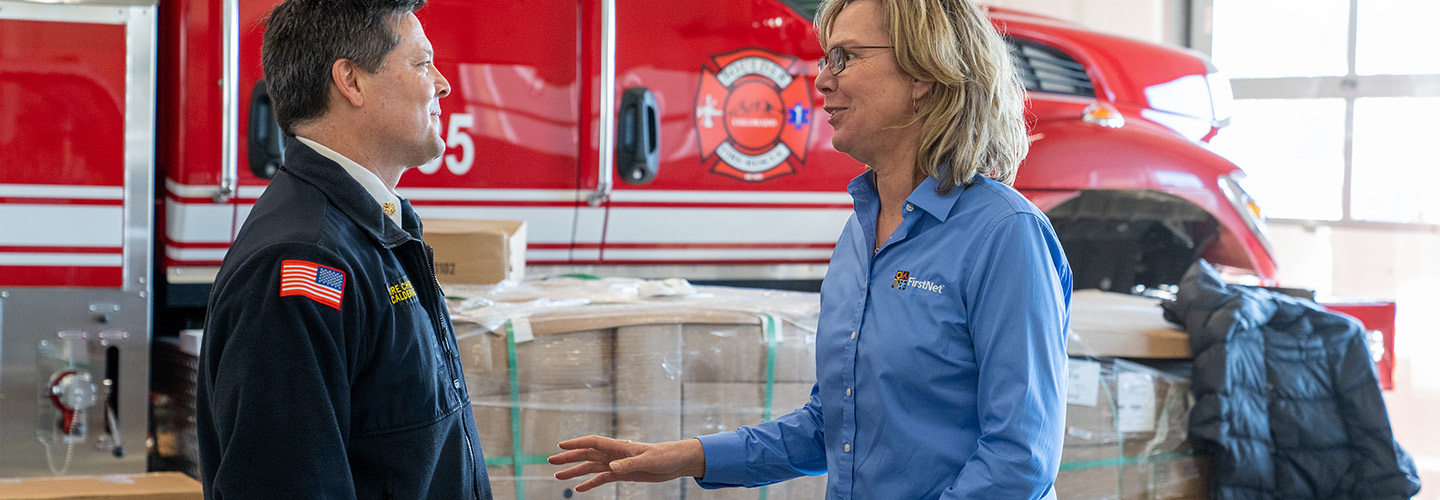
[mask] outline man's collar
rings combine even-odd
[[[313,140],[296,135],[295,138],[321,155],[337,163],[367,191],[377,202],[381,207],[383,212],[399,227],[403,227],[403,220],[401,214],[399,196],[386,187],[376,174],[341,154]]]
[[[374,196],[336,162],[293,136],[287,136],[286,141],[286,163],[281,169],[301,182],[316,186],[337,210],[353,221],[355,225],[384,247],[391,248],[420,237],[419,222],[412,211],[407,210],[408,201],[402,200],[396,211],[401,214],[403,223],[398,225],[386,215]]]

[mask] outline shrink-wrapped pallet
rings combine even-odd
[[[485,310],[466,310],[461,301],[451,301],[465,374],[496,499],[562,499],[584,479],[557,481],[552,475],[561,468],[544,464],[544,458],[557,452],[560,440],[592,434],[646,442],[670,441],[757,424],[795,409],[807,402],[814,379],[814,323],[819,301],[814,294],[708,287],[691,297],[623,301],[602,283],[572,281],[568,284],[546,283],[499,293],[447,288],[449,295],[495,299]],[[824,477],[817,475],[766,487],[702,490],[691,480],[656,483],[620,483],[582,494],[584,498],[617,498],[643,500],[761,498],[772,500],[824,498]]]
[[[1141,364],[1113,358],[1071,358],[1065,438],[1060,469],[1055,488],[1059,499],[1076,500],[1171,500],[1207,498],[1207,462],[1193,450],[1187,432],[1190,410],[1193,404],[1188,377],[1155,369]]]

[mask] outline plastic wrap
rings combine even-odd
[[[1071,358],[1065,438],[1059,475],[1056,484],[1057,498],[1095,500],[1103,499],[1168,500],[1208,498],[1208,463],[1194,452],[1187,433],[1190,411],[1194,403],[1189,378],[1120,359],[1100,358]]]
[[[667,293],[637,280],[564,280],[530,281],[510,286],[467,288],[447,287],[469,391],[496,498],[563,499],[582,480],[558,481],[552,475],[561,468],[544,463],[560,440],[591,434],[649,442],[677,440],[763,422],[806,404],[815,379],[814,331],[818,313],[818,294],[718,287],[683,287],[661,282],[667,290],[681,290],[687,293]],[[823,499],[825,482],[822,476],[802,478],[756,489],[701,490],[691,480],[653,484],[627,483],[609,485],[582,495],[588,499]]]
[[[561,279],[465,289],[447,287],[479,430],[497,499],[563,498],[583,480],[557,481],[552,475],[561,468],[544,463],[560,440],[591,434],[648,442],[678,440],[764,422],[806,404],[815,379],[815,327],[819,310],[818,294],[717,287],[693,287],[693,293],[645,295],[643,281]],[[1067,408],[1067,432],[1056,490],[1060,499],[1165,499],[1204,498],[1204,464],[1192,454],[1186,431],[1191,402],[1188,379],[1122,359],[1071,357],[1071,403]],[[620,483],[582,494],[587,499],[823,499],[825,477],[802,477],[762,488],[701,489],[689,480],[660,483]],[[1078,297],[1079,328],[1071,332],[1071,348],[1105,330],[1116,336],[1159,334],[1165,345],[1174,344],[1156,306],[1122,297]],[[1128,314],[1112,318],[1113,329],[1100,318],[1118,307]]]
[[[545,313],[556,328],[569,328],[569,324],[555,322],[557,314],[583,318],[600,314],[611,318],[611,324],[635,324],[663,322],[672,311],[687,314],[698,309],[747,313],[769,313],[813,332],[818,312],[818,295],[811,293],[723,287],[693,286],[681,279],[647,280],[628,278],[591,279],[568,277],[558,277],[485,286],[471,285],[445,285],[453,320],[474,323],[484,330],[499,331],[507,321]],[[612,306],[602,312],[580,306]],[[630,314],[648,314],[649,318],[630,319]]]

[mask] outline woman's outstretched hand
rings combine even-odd
[[[554,474],[557,479],[564,480],[591,474],[597,475],[576,487],[576,491],[583,492],[608,483],[619,481],[646,482],[662,482],[686,476],[693,477],[703,477],[705,469],[703,445],[696,439],[648,444],[591,435],[560,442],[559,447],[567,451],[549,457],[548,462],[555,465],[584,462]]]

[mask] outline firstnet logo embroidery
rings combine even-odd
[[[918,289],[939,294],[943,294],[943,289],[946,285],[937,284],[933,282],[912,278],[910,272],[901,270],[896,272],[895,278],[892,284],[892,288],[903,290],[910,288]]]

